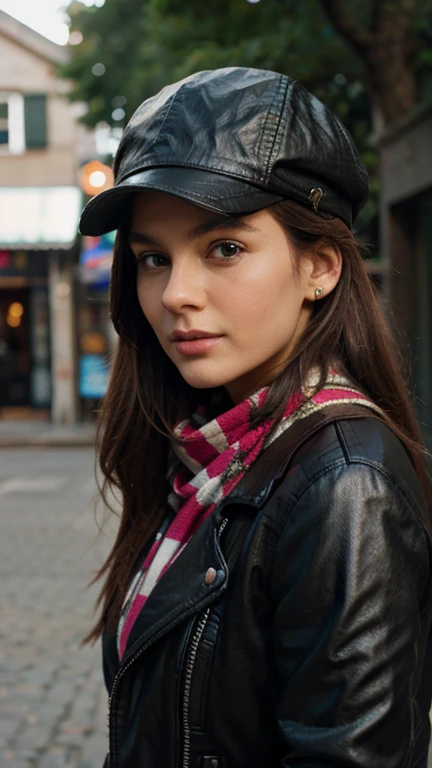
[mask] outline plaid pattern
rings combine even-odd
[[[119,623],[117,636],[119,656],[123,656],[132,627],[153,588],[218,503],[231,492],[261,452],[296,421],[331,404],[345,402],[361,404],[380,412],[376,405],[335,372],[330,372],[325,386],[308,400],[305,396],[315,383],[311,376],[302,393],[297,393],[288,402],[283,418],[271,436],[267,438],[273,424],[272,419],[254,429],[250,427],[251,416],[265,401],[270,388],[264,388],[233,408],[207,422],[205,410],[201,409],[188,420],[180,422],[174,432],[182,439],[182,443],[173,445],[173,461],[168,475],[172,489],[167,502],[175,515],[166,519],[141,567],[132,583],[124,604]]]

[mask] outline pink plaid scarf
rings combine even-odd
[[[173,445],[174,458],[168,474],[172,489],[168,502],[176,516],[166,519],[142,565],[135,577],[127,594],[119,622],[117,638],[119,657],[123,656],[131,630],[151,591],[200,526],[212,512],[217,504],[231,492],[260,453],[264,449],[297,420],[333,403],[346,402],[361,404],[378,411],[378,407],[348,382],[334,372],[330,372],[325,387],[308,399],[301,393],[295,394],[289,401],[281,421],[269,440],[266,439],[273,425],[272,419],[252,429],[250,425],[252,414],[263,405],[269,390],[268,386],[226,412],[207,422],[205,409],[201,409],[188,420],[180,422],[175,429],[175,434],[184,442]],[[313,386],[310,378],[307,386]]]

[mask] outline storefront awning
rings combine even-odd
[[[78,231],[78,224],[82,203],[82,192],[77,186],[48,186],[46,187],[0,187],[0,249],[19,249],[33,250],[46,249],[68,249],[74,244]]]

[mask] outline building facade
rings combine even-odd
[[[432,97],[424,100],[398,122],[381,133],[378,142],[380,154],[381,196],[381,225],[383,253],[387,267],[386,290],[389,310],[400,351],[411,374],[411,383],[418,415],[428,447],[432,451]]]
[[[56,65],[65,61],[67,51],[0,11],[0,193],[0,412],[13,419],[14,409],[23,409],[30,415],[40,413],[58,423],[73,423],[77,418],[77,369],[74,306],[74,275],[78,258],[77,229],[82,197],[78,184],[79,162],[79,132],[74,109],[65,98],[68,84],[56,76]]]

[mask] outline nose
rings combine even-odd
[[[186,308],[190,308],[201,309],[205,305],[206,295],[203,275],[199,265],[195,259],[186,259],[175,260],[171,268],[168,281],[162,296],[162,303],[165,309],[176,314],[180,313]]]

